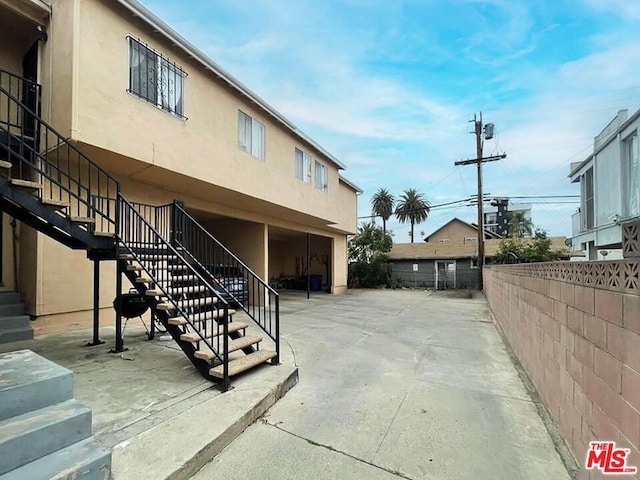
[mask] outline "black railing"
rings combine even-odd
[[[279,361],[279,294],[237,257],[232,253],[190,215],[184,209],[180,202],[175,201],[173,211],[173,244],[184,249],[184,255],[190,257],[192,263],[210,275],[211,283],[234,303],[244,310],[252,319],[274,342],[277,355],[275,362]],[[246,289],[244,282],[225,282],[225,275],[240,276],[246,281]]]
[[[39,117],[41,116],[41,87],[38,83],[4,70],[0,69],[0,86],[16,98]],[[10,112],[16,116],[12,119],[8,114],[6,118],[1,119],[7,123],[16,126],[16,130],[23,130],[25,135],[32,138],[37,139],[39,132],[36,131],[36,122],[34,116],[22,111]]]
[[[79,220],[90,219],[89,229],[96,232],[115,233],[117,229],[118,213],[115,201],[120,190],[119,183],[108,173],[74,146],[61,134],[41,119],[39,115],[0,85],[0,152],[5,151],[3,159],[11,163],[13,168],[1,171],[3,176],[14,179],[33,181],[41,185],[39,196],[43,203],[52,203],[66,207],[68,216]],[[93,198],[105,198],[112,200],[103,207]],[[26,118],[33,119],[33,128],[25,124]],[[29,134],[36,131],[36,137]]]
[[[203,343],[213,352],[216,359],[224,365],[223,381],[228,385],[228,341],[229,305],[218,293],[204,276],[187,261],[184,251],[174,247],[148,220],[158,218],[158,211],[165,212],[167,207],[156,207],[140,204],[132,204],[120,195],[118,200],[120,220],[117,238],[120,246],[139,263],[150,280],[148,290],[155,290],[153,297],[158,297],[160,302],[170,302],[174,311],[188,323],[183,328],[182,333],[195,332]],[[176,269],[185,272],[181,279],[175,275]],[[192,277],[195,281],[184,281],[186,276]],[[222,335],[211,335],[220,331]],[[184,348],[184,343],[176,340]]]

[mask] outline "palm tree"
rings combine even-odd
[[[522,238],[527,234],[530,236],[532,235],[533,224],[531,220],[527,219],[522,211],[516,211],[512,212],[509,212],[508,220],[509,230],[508,235],[509,237]]]
[[[381,217],[383,222],[383,231],[386,235],[386,221],[392,216],[395,202],[394,197],[386,189],[380,188],[373,196],[371,200],[372,210],[372,214]]]
[[[414,243],[414,225],[422,222],[426,220],[430,211],[431,206],[429,201],[425,198],[423,194],[414,189],[407,189],[401,195],[396,208],[395,214],[399,221],[402,223],[410,222],[411,226],[410,235],[411,239],[411,243]]]

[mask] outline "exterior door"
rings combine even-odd
[[[435,271],[436,277],[436,290],[442,290],[452,288],[456,288],[456,260],[447,260],[445,261],[436,261],[436,267]]]

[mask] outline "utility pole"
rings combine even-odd
[[[487,162],[494,161],[506,158],[506,154],[497,155],[483,158],[483,128],[482,113],[480,112],[478,116],[474,113],[474,131],[476,138],[476,158],[455,162],[454,165],[466,165],[477,164],[478,204],[478,219],[477,223],[478,235],[478,289],[483,292],[483,271],[485,256],[484,231],[483,210],[483,199],[482,164]],[[488,124],[484,127],[485,138],[489,139],[493,138],[493,124]]]

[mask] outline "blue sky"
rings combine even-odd
[[[359,216],[370,215],[370,197],[381,186],[397,196],[406,188],[417,188],[435,205],[468,197],[476,191],[475,167],[453,167],[455,160],[475,157],[475,139],[471,132],[473,112],[483,111],[484,122],[495,123],[496,138],[485,143],[484,154],[507,152],[507,159],[484,166],[485,191],[495,196],[576,195],[580,189],[568,182],[569,163],[583,160],[589,154],[594,137],[620,109],[637,110],[640,106],[640,2],[629,0],[311,0],[191,0],[187,3],[173,0],[143,0],[143,4],[297,125],[347,166],[343,174],[366,192],[359,199]],[[571,235],[571,216],[578,204],[539,204],[533,205],[533,222],[553,235]],[[465,207],[434,209],[425,223],[416,226],[416,239],[421,231],[429,233],[454,216],[475,222],[475,208]],[[409,227],[392,220],[389,224],[396,242],[407,242]]]

